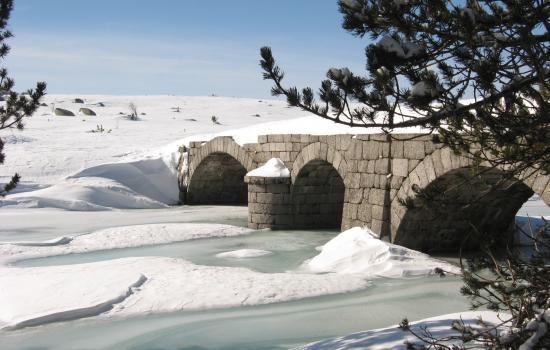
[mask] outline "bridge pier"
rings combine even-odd
[[[246,176],[244,180],[248,185],[248,227],[254,229],[272,228],[273,229],[289,229],[293,228],[293,222],[292,207],[290,204],[290,191],[291,181],[289,177],[268,177]]]

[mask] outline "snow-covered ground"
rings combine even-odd
[[[25,131],[3,130],[0,135],[6,144],[6,163],[0,167],[0,184],[17,171],[24,180],[13,193],[0,200],[2,227],[0,249],[0,328],[10,329],[93,316],[104,318],[133,316],[152,313],[259,305],[366,289],[376,277],[400,278],[432,275],[435,268],[456,272],[453,266],[420,253],[374,239],[367,230],[357,228],[344,232],[323,246],[319,254],[307,261],[298,270],[274,273],[262,273],[250,268],[199,265],[183,259],[150,256],[125,258],[82,264],[36,267],[15,267],[8,264],[26,259],[155,245],[214,237],[232,237],[249,234],[250,230],[235,226],[201,222],[192,209],[177,210],[165,209],[178,201],[178,189],[174,170],[178,157],[178,146],[197,140],[207,140],[220,135],[232,135],[239,144],[255,142],[257,135],[275,133],[298,133],[321,134],[378,132],[379,130],[353,129],[305,114],[299,110],[287,108],[285,102],[217,97],[143,96],[63,96],[49,95],[35,117],[28,119]],[[270,250],[246,248],[225,251],[217,255],[219,261],[270,256]],[[359,336],[353,335],[341,344],[371,344],[377,333],[368,332]],[[281,176],[289,176],[283,167],[275,161],[258,172]],[[547,215],[547,207],[535,200],[528,202],[530,209],[522,214]],[[130,101],[137,105],[139,120],[133,121],[126,118]],[[77,116],[65,117],[52,115],[52,107],[72,110]],[[212,214],[231,218],[233,209],[212,209]],[[92,108],[98,116],[78,115],[80,107]],[[83,97],[85,104],[73,103],[75,97]],[[186,223],[176,219],[176,215],[187,215]],[[213,124],[211,116],[216,116],[221,124]],[[151,217],[160,212],[157,223]]]
[[[343,133],[377,133],[378,129],[355,129],[309,115],[298,109],[290,108],[282,101],[219,97],[143,96],[100,96],[48,95],[35,115],[26,121],[26,128],[23,132],[15,130],[2,130],[0,134],[6,144],[6,163],[0,169],[0,183],[5,182],[16,172],[22,176],[22,182],[16,191],[0,201],[0,207],[29,207],[34,208],[51,207],[69,210],[108,210],[112,208],[160,208],[178,203],[178,190],[175,170],[179,158],[178,147],[191,141],[208,140],[217,136],[230,135],[240,144],[257,142],[257,136],[262,134],[285,133],[332,134]],[[137,106],[139,121],[127,118],[131,101]],[[74,112],[76,116],[55,116],[52,108],[62,108]],[[96,111],[97,115],[89,116],[78,113],[82,106]],[[74,103],[74,98],[82,98],[85,103]],[[212,116],[217,116],[219,124],[212,123]],[[413,132],[414,128],[402,131]]]

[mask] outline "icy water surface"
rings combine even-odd
[[[375,279],[370,287],[360,292],[314,298],[263,306],[151,315],[124,319],[114,318],[110,319],[92,318],[0,333],[0,349],[178,349],[182,350],[225,349],[283,349],[327,337],[396,324],[405,316],[412,320],[468,309],[468,303],[458,292],[461,282],[456,278],[427,277],[411,279]],[[205,239],[172,244],[86,253],[21,261],[16,266],[42,266],[81,263],[133,256],[163,256],[183,258],[198,264],[228,266],[241,266],[264,272],[277,272],[295,269],[305,260],[317,254],[316,248],[332,238],[338,231],[259,231],[249,235],[237,237]],[[171,222],[213,222],[245,225],[246,211],[240,208],[220,210],[202,207],[189,212],[185,208],[149,211],[118,211],[116,219],[112,212],[90,214],[80,230],[103,228],[114,217],[118,225],[154,222],[160,218],[176,218]],[[247,248],[269,250],[273,255],[243,259],[218,258],[214,255],[221,252]],[[70,221],[80,219],[80,214],[53,211],[58,217],[58,233],[68,234]],[[28,231],[29,236],[41,235],[37,224]],[[54,229],[42,238],[49,238],[54,233]],[[49,217],[48,222],[54,222],[55,218]],[[41,218],[42,212],[34,213]]]

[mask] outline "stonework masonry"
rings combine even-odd
[[[249,212],[249,226],[253,228],[286,228],[339,227],[343,230],[355,226],[366,226],[380,236],[387,236],[395,243],[406,242],[407,246],[424,248],[424,244],[435,244],[428,237],[434,234],[428,227],[429,220],[442,220],[423,213],[423,220],[417,220],[416,211],[402,204],[411,198],[415,198],[418,189],[425,189],[437,179],[471,166],[471,159],[454,154],[451,150],[433,142],[431,136],[412,134],[393,134],[391,138],[386,134],[332,135],[275,134],[259,136],[257,143],[240,146],[230,137],[219,137],[207,142],[191,142],[188,149],[188,165],[180,168],[181,189],[186,192],[189,203],[229,203],[248,202]],[[535,192],[548,204],[550,200],[550,176],[536,173],[526,178],[517,179],[522,186],[511,186],[519,195],[500,191],[497,198],[515,198],[508,209],[502,211],[508,213],[529,195]],[[268,160],[275,157],[282,160],[290,171],[290,178],[268,178],[244,177],[245,173],[262,165]],[[444,237],[448,244],[455,244],[459,237],[460,226],[450,221],[446,227],[439,225],[436,230],[448,232]],[[450,186],[457,183],[456,176],[448,175],[445,181],[438,181],[438,186]],[[247,197],[243,198],[244,186],[247,186]],[[509,205],[503,200],[498,200],[499,205]],[[455,220],[469,220],[455,215]]]

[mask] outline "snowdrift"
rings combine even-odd
[[[434,259],[423,253],[386,242],[374,237],[374,233],[367,228],[355,227],[341,233],[323,246],[320,254],[303,264],[302,269],[313,272],[321,273],[332,272],[343,274],[357,274],[369,277],[407,277],[422,276],[434,274],[437,267],[445,271],[455,273],[460,273],[460,269],[448,263]]]
[[[363,279],[332,274],[321,275],[286,273],[266,274],[243,268],[221,267],[196,265],[181,259],[154,257],[118,259],[94,263],[48,267],[22,268],[0,268],[0,328],[7,330],[53,322],[98,315],[107,316],[129,316],[155,313],[267,304],[323,295],[348,292],[365,288],[369,283]]]
[[[150,224],[130,226],[114,227],[72,237],[61,237],[51,240],[39,242],[8,242],[0,243],[0,264],[12,263],[21,260],[42,257],[90,252],[94,251],[126,248],[173,243],[196,239],[218,237],[230,237],[248,234],[254,231],[247,228],[221,224],[193,223],[170,223],[166,224]]]
[[[332,338],[305,345],[294,349],[295,350],[335,350],[358,349],[381,350],[406,350],[405,340],[412,343],[419,343],[418,339],[409,332],[402,330],[397,325],[391,327],[350,334],[345,336]],[[458,331],[454,331],[451,327],[453,321],[461,320],[468,326],[476,326],[479,318],[490,324],[500,324],[502,320],[507,319],[508,315],[504,314],[500,314],[490,311],[471,311],[438,316],[409,323],[411,324],[411,330],[418,334],[422,334],[423,327],[427,327],[434,338],[440,338],[459,335]]]

